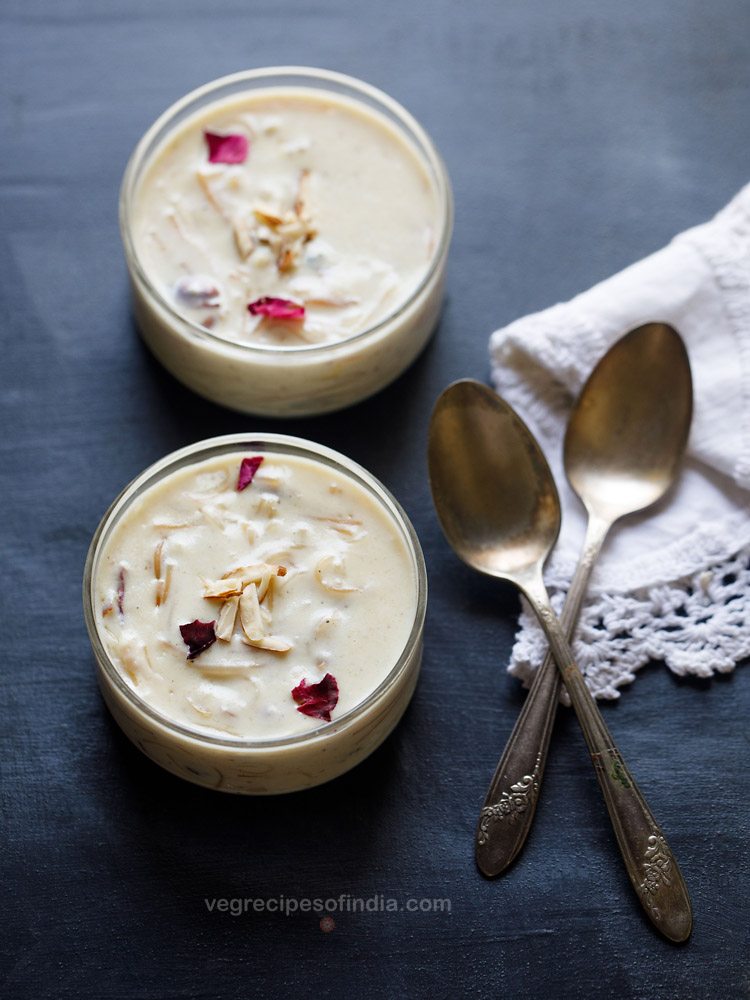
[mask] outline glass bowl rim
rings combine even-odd
[[[360,464],[331,448],[297,436],[274,433],[240,433],[204,439],[170,453],[150,465],[127,484],[111,503],[100,520],[88,549],[83,575],[83,603],[85,624],[97,664],[124,699],[163,729],[187,738],[194,743],[243,751],[280,749],[328,740],[354,723],[387,694],[403,676],[422,637],[426,615],[428,582],[423,552],[416,532],[407,514],[389,490]],[[95,583],[94,566],[100,552],[102,540],[140,495],[174,471],[199,461],[237,450],[260,450],[268,445],[267,450],[286,449],[285,453],[319,460],[358,481],[387,511],[402,534],[414,566],[417,601],[412,627],[402,651],[384,679],[368,696],[340,717],[317,727],[312,732],[255,741],[244,737],[217,737],[183,725],[160,713],[128,686],[103,643],[97,624],[93,591]]]
[[[453,196],[447,168],[432,139],[415,117],[386,92],[358,78],[332,70],[296,65],[252,68],[217,78],[192,90],[169,106],[149,127],[139,140],[129,158],[121,182],[119,198],[119,226],[127,263],[133,279],[158,307],[166,312],[170,322],[177,326],[181,334],[226,350],[234,350],[250,356],[287,358],[301,356],[324,356],[349,345],[374,338],[413,306],[431,285],[445,260],[453,229]],[[142,265],[135,247],[130,221],[138,175],[155,150],[149,148],[157,135],[176,117],[219,90],[245,82],[283,77],[299,77],[301,87],[304,81],[313,81],[310,90],[318,83],[347,88],[368,99],[368,107],[379,105],[393,116],[388,121],[407,133],[407,140],[412,147],[416,147],[411,131],[421,145],[415,151],[431,168],[441,211],[441,229],[426,272],[411,294],[388,315],[363,331],[341,340],[324,343],[282,347],[275,345],[241,343],[218,336],[180,313],[157,288]],[[269,90],[275,86],[269,82]]]

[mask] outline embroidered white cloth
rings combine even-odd
[[[567,483],[562,466],[562,441],[569,407],[597,361],[622,334],[648,321],[668,321],[681,333],[687,345],[693,375],[695,404],[687,461],[676,489],[657,507],[616,524],[599,559],[581,616],[574,648],[593,694],[600,698],[617,698],[619,688],[634,681],[635,671],[651,661],[663,661],[675,674],[705,677],[730,670],[750,653],[746,598],[750,590],[750,184],[711,221],[680,234],[668,246],[571,300],[514,322],[491,336],[492,377],[497,391],[515,407],[537,436],[554,472],[562,500],[563,520],[560,538],[544,575],[558,610],[577,560],[585,525],[583,509]],[[525,606],[509,670],[527,683],[546,653],[545,639]]]

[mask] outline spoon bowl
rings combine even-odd
[[[469,379],[455,382],[442,393],[432,415],[428,452],[430,481],[437,512],[446,537],[457,554],[469,566],[488,575],[505,579],[527,576],[542,565],[556,541],[560,528],[560,501],[551,471],[537,442],[511,407],[485,385]]]
[[[687,353],[680,335],[666,323],[648,323],[626,334],[604,355],[591,374],[579,396],[568,423],[564,446],[564,463],[569,482],[589,512],[606,518],[610,523],[625,515],[644,509],[659,500],[675,480],[687,440],[692,414],[692,381]]]

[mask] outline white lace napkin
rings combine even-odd
[[[681,333],[688,347],[694,382],[695,404],[688,459],[677,488],[655,509],[617,523],[600,557],[581,616],[575,650],[592,692],[599,698],[618,698],[618,688],[633,681],[635,672],[651,660],[662,661],[676,674],[706,677],[730,670],[750,653],[746,600],[750,585],[750,184],[710,222],[681,233],[667,247],[571,300],[517,321],[493,334],[490,343],[493,381],[498,392],[514,406],[537,435],[555,474],[563,505],[562,534],[544,575],[558,609],[578,558],[585,523],[582,507],[567,483],[562,466],[561,447],[569,407],[598,359],[626,331],[649,321],[668,321]],[[540,629],[524,607],[509,671],[527,682],[547,651]]]

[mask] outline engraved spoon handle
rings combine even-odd
[[[562,681],[550,651],[537,671],[521,711],[498,764],[481,810],[475,838],[475,854],[477,866],[485,876],[496,877],[511,864],[523,847],[533,822],[558,705]],[[568,637],[572,637],[593,566],[610,526],[606,521],[590,517],[582,553],[568,591],[560,620],[561,627]]]
[[[652,813],[621,756],[577,665],[560,624],[549,602],[540,572],[524,591],[531,602],[547,635],[553,655],[561,673],[587,743],[629,878],[647,915],[659,931],[674,942],[683,942],[689,937],[692,926],[692,913],[688,891],[677,863]]]

